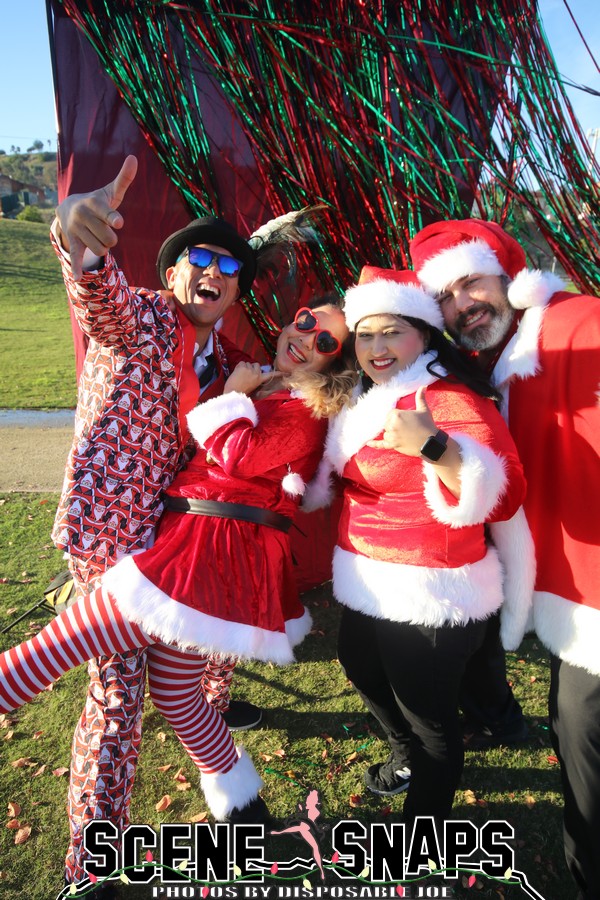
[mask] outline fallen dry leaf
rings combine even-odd
[[[38,764],[30,758],[22,757],[10,763],[13,768],[18,768],[35,766]]]
[[[167,737],[166,733],[160,731],[157,735],[157,740],[158,740],[163,743],[166,741]]]
[[[363,801],[361,795],[355,794],[351,794],[349,798],[349,803],[350,807],[355,808],[361,806]]]
[[[21,826],[21,825],[20,821],[16,818],[11,818],[6,824],[6,828],[10,830],[18,830]]]
[[[68,772],[69,772],[69,768],[67,767],[60,767],[52,771],[52,774],[57,777],[60,777],[64,775]]]
[[[7,741],[13,740],[12,739],[14,735],[14,731],[12,730],[8,731],[4,737],[4,740]]]
[[[181,782],[176,785],[176,790],[179,791],[187,791],[191,789],[192,785],[190,782]]]
[[[477,805],[477,798],[475,794],[472,790],[466,790],[463,792],[464,800],[467,805]]]
[[[265,753],[261,753],[259,754],[263,761],[268,762],[272,761],[273,757],[270,755]]]
[[[33,773],[32,777],[37,777],[43,774],[47,768],[47,764],[43,764],[35,773]]]
[[[172,768],[172,764],[166,764],[166,765],[158,767],[158,771],[162,772],[166,772],[170,770]]]
[[[279,757],[281,758],[285,758],[286,754],[285,750],[281,749],[274,751],[274,755]]]
[[[172,798],[168,795],[164,795],[161,799],[155,806],[156,811],[161,812],[165,811],[169,808],[172,803]]]
[[[42,730],[38,731],[36,731],[32,736],[33,739],[38,741],[45,732]]]
[[[358,759],[358,752],[355,751],[346,758],[346,764],[348,764]]]
[[[528,808],[532,808],[536,803],[536,802],[535,798],[531,795],[527,795],[524,799],[524,803]]]
[[[554,755],[549,755],[547,758],[547,762],[551,765],[555,765],[559,762],[558,758]]]
[[[181,782],[185,782],[187,779],[183,768],[179,768],[173,777],[175,781]]]
[[[29,838],[31,834],[31,826],[26,825],[18,830],[15,836],[14,844],[19,845],[24,844]]]
[[[21,811],[21,807],[18,803],[14,802],[8,802],[7,806],[8,812],[9,817],[15,817],[19,815]]]
[[[204,811],[195,815],[190,818],[190,823],[203,822],[208,819],[208,811]]]

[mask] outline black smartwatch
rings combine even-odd
[[[420,454],[427,459],[433,462],[438,462],[447,449],[447,443],[449,438],[448,434],[439,429],[434,436],[430,436],[424,443],[420,449]]]

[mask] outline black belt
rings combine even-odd
[[[222,518],[228,518],[251,522],[273,528],[287,533],[293,524],[292,519],[272,511],[248,505],[224,502],[175,497],[168,495],[163,495],[164,509],[170,511]]]

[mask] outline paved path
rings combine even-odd
[[[36,411],[16,411],[0,410],[0,492],[57,491],[61,489],[66,460],[73,436],[73,412],[68,410],[45,413]]]

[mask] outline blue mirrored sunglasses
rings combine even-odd
[[[193,266],[205,269],[211,266],[216,259],[220,273],[227,277],[234,277],[238,276],[243,266],[242,262],[231,256],[220,254],[214,251],[204,248],[195,246],[189,248],[181,255],[180,259],[187,254],[189,263]]]

